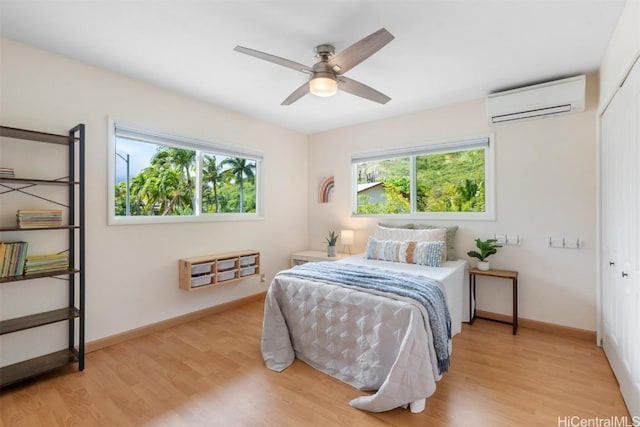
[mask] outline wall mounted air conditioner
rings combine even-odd
[[[578,76],[505,91],[488,95],[486,101],[486,109],[490,124],[495,124],[533,118],[551,116],[584,111],[585,103],[585,75]]]

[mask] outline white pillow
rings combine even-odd
[[[396,229],[377,226],[374,237],[378,240],[404,241],[411,240],[419,242],[428,242],[441,241],[446,242],[446,229],[422,229],[418,230],[406,229]],[[446,262],[447,258],[446,244],[442,256],[442,262]]]

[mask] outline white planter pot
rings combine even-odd
[[[327,253],[328,257],[335,257],[336,255],[336,246],[328,246],[327,249]]]
[[[478,261],[477,264],[477,269],[483,271],[487,271],[490,269],[490,265],[488,261]]]

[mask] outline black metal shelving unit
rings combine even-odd
[[[27,196],[37,197],[47,202],[51,200],[29,193],[27,189],[36,186],[68,186],[68,212],[67,225],[61,226],[34,228],[1,227],[0,232],[32,232],[49,230],[53,232],[65,230],[68,234],[69,269],[43,272],[32,274],[0,278],[0,284],[10,282],[41,278],[66,276],[68,280],[68,306],[53,310],[0,321],[0,335],[7,334],[60,322],[68,322],[68,344],[67,348],[0,368],[0,388],[50,371],[77,362],[80,372],[84,369],[85,325],[85,221],[84,156],[85,124],[79,124],[70,130],[68,135],[59,135],[9,127],[0,126],[0,136],[23,140],[68,146],[68,166],[69,176],[59,180],[49,180],[22,178],[0,178],[0,195],[12,192],[18,192]],[[78,342],[75,337],[76,327],[76,318],[78,323]]]

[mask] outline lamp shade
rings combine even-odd
[[[335,75],[330,73],[322,72],[316,72],[309,82],[309,89],[311,93],[317,96],[324,97],[332,96],[336,94],[337,90],[337,83]]]
[[[341,238],[340,236],[343,245],[352,245],[354,242],[354,231],[352,230],[341,230]]]

